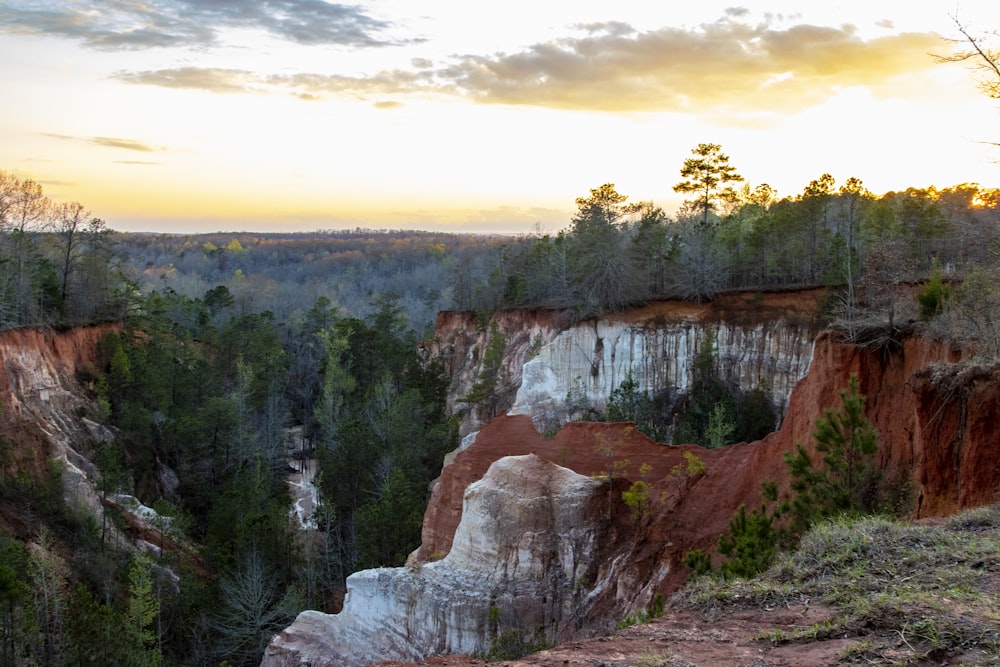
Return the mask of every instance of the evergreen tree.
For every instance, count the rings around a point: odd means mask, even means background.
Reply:
[[[843,407],[838,411],[828,409],[817,419],[813,433],[817,453],[821,456],[822,467],[817,465],[807,449],[799,442],[793,452],[786,452],[785,457],[792,479],[792,488],[796,493],[791,503],[794,531],[800,532],[822,517],[845,513],[854,514],[873,511],[876,503],[875,490],[878,474],[873,458],[878,446],[878,434],[864,415],[865,396],[860,393],[857,374],[851,373],[848,388],[840,393]]]
[[[151,569],[152,565],[148,557],[142,554],[138,554],[132,557],[128,572],[129,589],[128,603],[125,616],[125,633],[128,637],[129,651],[127,663],[128,667],[158,667],[162,661],[155,624],[159,615],[159,600],[156,594]]]
[[[767,569],[774,557],[778,544],[779,533],[774,524],[776,517],[775,513],[769,511],[766,504],[762,504],[759,510],[752,510],[748,515],[743,504],[730,519],[728,533],[721,535],[718,541],[718,552],[730,559],[721,565],[720,571],[726,579],[751,577]]]
[[[709,213],[715,210],[717,202],[732,202],[736,200],[736,194],[730,183],[740,182],[744,180],[729,162],[729,157],[723,153],[720,144],[701,143],[690,152],[695,156],[685,160],[680,173],[685,180],[673,186],[675,192],[695,195],[695,199],[689,202],[693,209],[702,214],[702,225],[708,227]]]

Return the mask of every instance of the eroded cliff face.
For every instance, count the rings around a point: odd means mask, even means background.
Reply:
[[[485,651],[491,638],[511,629],[529,632],[540,630],[548,641],[556,640],[559,629],[573,625],[588,602],[582,582],[595,579],[606,526],[595,520],[602,496],[601,483],[533,455],[497,459],[481,478],[463,490],[463,518],[454,533],[447,557],[402,568],[368,570],[352,574],[347,581],[348,592],[342,612],[336,615],[304,611],[291,626],[271,641],[261,664],[267,667],[351,667],[387,660],[421,661],[428,655]]]
[[[74,377],[79,369],[96,364],[97,341],[108,332],[118,330],[113,324],[60,331],[39,328],[10,330],[0,334],[0,361],[3,371],[0,375],[0,399],[5,407],[0,412],[0,430],[12,444],[11,469],[44,481],[51,459],[61,464],[64,494],[68,502],[98,512],[97,498],[87,480],[94,472],[92,464],[79,453],[82,444],[113,437],[104,427],[86,418],[92,409]]]
[[[581,403],[603,410],[612,391],[631,373],[641,392],[653,395],[667,389],[684,392],[689,386],[692,361],[710,335],[714,335],[720,373],[746,390],[765,386],[782,414],[792,389],[808,370],[813,339],[818,330],[815,318],[819,291],[788,293],[747,293],[727,295],[702,305],[673,301],[659,302],[612,317],[573,323],[569,313],[558,311],[508,311],[497,313],[486,327],[480,327],[472,314],[440,313],[429,353],[443,362],[452,381],[449,393],[449,408],[463,416],[462,435],[474,432],[484,423],[504,412],[529,415],[540,431],[553,430],[574,417]],[[506,339],[495,408],[472,410],[462,402],[479,376],[490,337],[494,330]]]
[[[684,553],[693,548],[712,550],[738,505],[759,506],[761,481],[776,481],[786,494],[790,485],[782,455],[800,442],[811,448],[814,423],[825,409],[837,409],[851,373],[858,373],[861,391],[867,396],[866,414],[880,434],[879,464],[889,477],[912,484],[915,517],[944,516],[964,508],[996,501],[1000,484],[1000,442],[995,433],[1000,419],[1000,366],[983,367],[959,361],[959,355],[944,343],[913,336],[892,352],[864,349],[840,343],[829,333],[819,336],[808,376],[794,387],[783,427],[760,442],[709,450],[693,446],[671,447],[654,443],[625,424],[568,423],[552,439],[539,435],[527,416],[504,416],[483,427],[474,443],[455,457],[436,485],[426,513],[419,558],[447,552],[462,510],[454,496],[499,457],[530,452],[586,475],[599,475],[619,461],[618,490],[608,496],[617,520],[619,553],[608,561],[603,578],[594,583],[603,602],[595,604],[595,619],[603,608],[610,619],[631,608],[646,604],[655,590],[667,594],[682,584],[687,574],[681,564]],[[635,521],[625,515],[619,491],[640,478],[652,484],[650,514]],[[693,454],[706,465],[704,472],[694,474],[685,454]]]
[[[316,659],[315,665],[364,664],[322,660],[347,644],[366,645],[386,637],[416,637],[409,660],[481,648],[490,636],[481,618],[450,635],[445,621],[424,621],[454,607],[464,614],[474,613],[460,585],[433,586],[428,581],[448,581],[453,564],[475,560],[479,578],[491,581],[491,599],[507,590],[494,575],[511,566],[510,553],[527,562],[539,562],[537,529],[506,529],[482,540],[490,547],[470,551],[468,525],[480,531],[499,514],[471,509],[465,494],[500,460],[509,476],[524,460],[553,462],[599,484],[586,512],[575,519],[577,530],[594,530],[606,547],[589,562],[572,592],[574,614],[527,616],[532,623],[553,620],[544,630],[559,639],[604,633],[627,613],[648,606],[657,594],[668,595],[687,579],[682,556],[694,547],[712,552],[738,506],[758,507],[762,481],[775,481],[784,495],[790,485],[783,456],[799,442],[811,449],[815,420],[827,409],[837,409],[851,373],[858,373],[861,391],[867,396],[866,414],[880,434],[879,465],[903,487],[912,485],[914,518],[946,515],[967,507],[996,501],[1000,484],[1000,444],[995,431],[1000,419],[1000,365],[984,366],[965,361],[947,344],[913,335],[891,350],[862,348],[843,343],[827,331],[810,343],[811,357],[807,375],[793,386],[781,428],[761,441],[708,450],[694,445],[668,446],[651,441],[628,424],[567,423],[550,438],[540,434],[531,414],[503,414],[482,426],[473,442],[454,456],[435,485],[424,519],[422,544],[407,568],[360,573],[351,579],[368,596],[354,608],[354,620],[330,621],[308,613],[272,645],[269,665],[292,665],[294,659]],[[624,504],[621,493],[640,478],[651,486],[648,508],[637,513]],[[699,321],[749,331],[761,323],[729,312]],[[524,343],[546,330],[557,340],[557,328],[536,315],[527,323]],[[451,347],[452,363],[462,367],[461,344]],[[517,507],[521,492],[495,496]],[[351,632],[329,631],[330,623],[348,623]],[[384,659],[391,654],[355,655],[351,660]],[[773,334],[747,334],[746,340],[773,340]],[[475,642],[455,639],[479,632]],[[557,485],[540,487],[557,496]],[[630,352],[632,360],[641,361],[641,353]],[[419,637],[411,624],[422,623]],[[534,345],[536,358],[545,345]],[[511,314],[510,332],[517,331]],[[382,617],[396,619],[383,626]]]

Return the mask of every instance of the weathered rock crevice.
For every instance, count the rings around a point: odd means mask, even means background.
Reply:
[[[554,642],[570,620],[580,618],[581,602],[576,586],[577,576],[595,576],[606,538],[603,525],[592,520],[602,483],[531,455],[498,459],[480,480],[469,485],[463,496],[463,521],[458,525],[447,557],[433,562],[415,562],[408,567],[362,571],[347,579],[348,594],[341,614],[329,615],[308,611],[272,641],[261,664],[267,666],[353,667],[387,659],[419,661],[432,654],[485,652],[494,636],[508,630],[538,633]]]
[[[353,655],[350,663],[327,657],[349,645],[362,645],[405,632],[412,662],[435,653],[480,651],[490,632],[489,608],[502,608],[504,622],[513,617],[563,639],[606,632],[626,613],[648,606],[658,593],[666,596],[685,582],[684,554],[695,547],[711,551],[739,505],[759,506],[762,481],[774,481],[785,495],[790,485],[783,455],[799,442],[811,449],[815,420],[827,409],[837,409],[851,373],[856,373],[866,401],[866,415],[880,434],[879,465],[914,488],[914,518],[946,516],[966,507],[995,502],[1000,488],[1000,444],[995,435],[1000,415],[1000,368],[957,365],[961,355],[944,342],[910,335],[892,353],[844,344],[828,333],[811,338],[809,324],[790,318],[780,331],[760,334],[768,326],[730,310],[680,325],[625,314],[618,323],[551,332],[519,371],[518,395],[543,383],[528,381],[534,369],[557,389],[565,371],[579,368],[588,378],[591,360],[581,353],[582,364],[556,362],[558,349],[594,351],[599,337],[605,354],[598,378],[612,377],[609,367],[636,369],[623,360],[681,368],[679,361],[645,359],[646,349],[697,351],[698,335],[663,333],[669,328],[712,332],[735,350],[758,344],[756,355],[719,355],[750,374],[800,368],[789,359],[804,358],[808,373],[793,383],[781,428],[760,441],[711,450],[692,445],[675,447],[655,443],[628,424],[569,422],[548,438],[538,432],[538,401],[522,415],[515,409],[481,426],[476,439],[454,456],[435,485],[424,519],[422,544],[407,568],[359,573],[349,579],[354,594],[369,597],[337,622],[307,613],[272,644],[265,665],[290,665],[310,655],[314,665],[364,664],[365,656]],[[592,482],[570,531],[559,532],[556,551],[548,527],[562,515],[560,500],[577,477]],[[651,484],[649,514],[636,518],[621,500],[621,491],[640,478]],[[550,476],[524,493],[525,472],[510,468],[528,463],[575,471],[576,477]],[[511,340],[535,340],[544,327],[537,313],[526,324],[527,332],[516,332],[516,317],[506,314]],[[476,485],[493,474],[493,465],[505,470],[502,489],[487,490]],[[491,529],[507,512],[516,512],[519,521]],[[638,320],[649,324],[650,337],[631,326]],[[608,493],[609,465],[620,471]],[[377,655],[380,660],[406,653],[401,650]],[[774,352],[774,345],[801,355]],[[330,631],[331,622],[350,628]],[[606,548],[593,547],[598,534]],[[650,338],[674,342],[650,344]]]
[[[710,338],[715,343],[720,375],[746,390],[766,387],[780,414],[784,414],[792,388],[807,373],[818,324],[815,314],[819,293],[807,293],[733,294],[702,305],[665,301],[614,316],[577,322],[561,311],[506,311],[495,314],[487,327],[480,327],[472,315],[441,313],[437,320],[434,340],[429,343],[427,353],[442,361],[451,379],[449,407],[462,417],[462,435],[476,432],[494,414],[482,414],[462,404],[461,398],[468,395],[480,372],[481,355],[494,331],[506,339],[502,364],[504,381],[496,389],[498,411],[529,415],[540,431],[555,429],[575,416],[571,397],[603,411],[612,392],[630,375],[640,391],[652,396],[666,390],[682,392],[690,386],[692,360]]]

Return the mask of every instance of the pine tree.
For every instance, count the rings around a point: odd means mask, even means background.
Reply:
[[[159,615],[160,609],[159,600],[155,592],[150,559],[144,554],[138,554],[132,558],[128,571],[129,591],[125,630],[128,637],[129,648],[128,664],[137,667],[158,667],[163,660],[159,649],[155,623]]]
[[[720,536],[717,544],[719,553],[731,559],[719,568],[726,579],[751,577],[767,569],[773,559],[778,543],[778,532],[774,524],[776,515],[768,510],[766,504],[762,504],[759,510],[753,510],[747,514],[745,505],[741,505],[729,522],[729,532]]]
[[[842,407],[839,412],[828,408],[817,421],[813,433],[817,452],[821,457],[823,467],[818,467],[810,454],[801,443],[796,444],[795,451],[786,453],[784,458],[792,476],[792,488],[796,493],[790,505],[794,531],[798,532],[806,529],[819,518],[841,514],[854,514],[873,511],[874,505],[873,485],[879,474],[872,459],[878,447],[878,434],[864,415],[866,397],[860,393],[858,377],[853,372],[850,377],[848,389],[841,392]]]

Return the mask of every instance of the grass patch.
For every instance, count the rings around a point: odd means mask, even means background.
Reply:
[[[937,526],[902,523],[879,517],[821,522],[804,535],[795,551],[779,555],[774,564],[757,578],[726,581],[711,577],[697,578],[675,597],[674,602],[698,607],[709,618],[731,611],[755,607],[769,609],[803,603],[822,603],[834,609],[833,619],[795,632],[776,630],[756,637],[774,644],[804,643],[851,636],[860,640],[840,656],[842,662],[915,665],[959,655],[970,664],[1000,664],[1000,505],[966,511]]]

